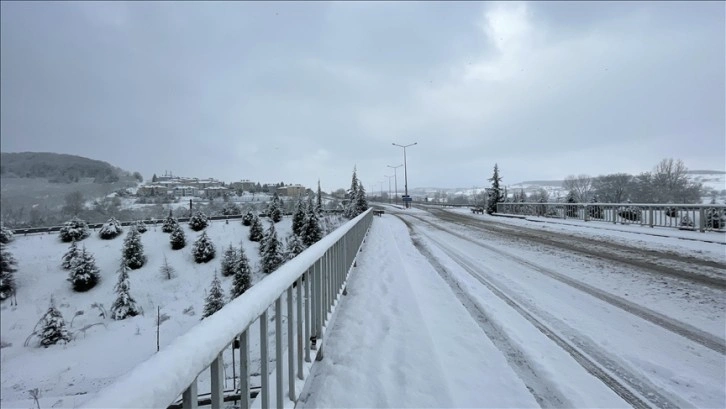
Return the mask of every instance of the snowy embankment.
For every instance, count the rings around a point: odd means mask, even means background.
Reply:
[[[208,263],[196,264],[192,257],[192,243],[201,233],[192,231],[185,222],[181,224],[187,238],[187,246],[179,251],[170,250],[169,234],[161,232],[161,224],[141,235],[147,262],[142,268],[130,272],[131,294],[143,308],[144,315],[117,321],[100,317],[98,309],[91,306],[95,303],[102,304],[107,312],[116,296],[114,291],[124,234],[112,240],[100,240],[96,231],[80,243],[95,256],[101,275],[99,284],[86,293],[75,293],[67,281],[68,273],[60,267],[61,257],[70,246],[60,241],[56,233],[47,235],[18,236],[7,246],[18,261],[17,284],[17,306],[11,306],[8,301],[3,302],[0,312],[0,336],[4,346],[1,351],[0,406],[4,408],[33,406],[28,390],[35,388],[40,389],[41,407],[72,407],[80,405],[101,389],[156,353],[156,331],[157,309],[169,318],[160,325],[160,345],[162,349],[180,335],[199,323],[206,293],[215,273],[220,271],[220,264],[224,251],[230,244],[236,247],[243,246],[254,272],[253,283],[264,278],[258,272],[258,243],[248,241],[249,228],[237,221],[212,221],[205,230],[216,247],[216,257]],[[37,347],[37,339],[32,339],[27,347],[23,345],[38,321],[48,308],[51,294],[75,338],[70,343],[43,348]],[[291,230],[291,218],[285,218],[276,225],[279,240],[283,240]],[[176,276],[169,281],[158,272],[165,258],[176,271]],[[220,277],[227,298],[232,284],[232,277]],[[200,392],[204,390],[205,379],[200,379]]]
[[[308,389],[312,394],[303,391],[299,405],[303,407],[537,407],[537,403],[524,384],[511,369],[503,355],[485,335],[426,259],[415,249],[402,223],[388,215],[375,219],[366,246],[347,284],[347,294],[339,305],[338,316],[326,343],[325,358],[314,367]]]

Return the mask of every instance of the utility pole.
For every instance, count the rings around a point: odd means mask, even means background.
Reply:
[[[388,193],[389,204],[391,204],[391,178],[395,177],[395,175],[384,175],[384,177],[387,177],[389,182]]]
[[[412,146],[417,145],[417,142],[414,142],[414,143],[406,145],[401,145],[394,143],[392,143],[392,145],[397,146],[403,148],[404,156],[404,165],[405,187],[405,197],[404,199],[405,207],[408,208],[410,207],[410,198],[408,194],[407,175],[407,167],[406,148]]]

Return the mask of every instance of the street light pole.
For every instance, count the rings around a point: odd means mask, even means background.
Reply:
[[[392,145],[400,147],[402,147],[404,152],[404,165],[405,185],[405,196],[408,197],[407,182],[407,169],[406,152],[406,148],[412,146],[417,145],[417,142],[414,142],[414,143],[406,145],[401,145],[394,143],[392,143]],[[410,207],[409,203],[411,202],[406,201],[405,203],[405,207],[408,208]]]
[[[391,178],[396,176],[394,175],[383,175],[388,178],[389,185],[388,194],[389,204],[391,204]]]
[[[403,165],[403,164],[396,166],[387,165],[387,167],[392,168],[394,171],[394,178],[395,187],[396,205],[398,200],[397,181],[397,171],[396,173],[397,168],[404,166]]]

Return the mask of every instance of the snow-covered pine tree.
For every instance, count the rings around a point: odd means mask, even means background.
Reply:
[[[70,342],[71,338],[70,334],[66,327],[64,319],[59,310],[55,307],[53,299],[51,297],[51,303],[49,308],[43,317],[43,326],[40,335],[40,344],[46,348],[51,345],[54,345],[60,342],[66,343]]]
[[[182,228],[177,223],[174,227],[170,235],[170,241],[172,250],[178,250],[184,248],[186,245],[186,241],[185,234]]]
[[[99,231],[99,238],[106,240],[112,239],[118,236],[122,232],[122,228],[120,223],[116,219],[112,217],[103,225]]]
[[[492,187],[488,199],[487,213],[492,214],[497,212],[497,204],[502,202],[504,198],[500,187],[500,183],[502,179],[499,174],[498,164],[495,163],[493,174],[488,180],[492,182]]]
[[[362,183],[359,180],[359,185],[356,194],[356,199],[355,206],[356,216],[364,212],[368,209],[368,205],[366,197],[366,193]]]
[[[178,226],[178,221],[173,216],[171,210],[170,210],[168,215],[164,220],[162,227],[162,232],[169,233],[173,232],[176,226]]]
[[[276,270],[285,261],[283,255],[281,245],[277,237],[276,231],[273,222],[267,231],[266,230],[264,241],[264,250],[261,259],[261,268],[263,273],[269,274]]]
[[[208,218],[205,214],[200,211],[198,211],[190,218],[189,223],[190,228],[195,231],[200,231],[208,226]]]
[[[351,187],[347,192],[347,199],[348,201],[344,213],[345,217],[351,219],[357,216],[356,209],[356,200],[358,195],[357,193],[359,182],[357,178],[357,174],[356,167],[354,167],[351,183]]]
[[[322,202],[322,192],[320,182],[320,180],[318,180],[317,187],[316,204],[315,211],[320,215],[322,212],[323,207]]]
[[[14,235],[12,231],[4,226],[1,222],[0,224],[0,244],[6,244],[12,241]]]
[[[235,264],[232,288],[230,294],[230,298],[233,299],[244,293],[246,291],[251,287],[251,269],[243,247],[240,247],[237,256],[238,256],[237,261]]]
[[[306,213],[305,205],[301,197],[299,197],[293,214],[292,221],[292,232],[296,235],[301,235],[304,226]]]
[[[215,257],[215,248],[211,240],[204,231],[193,244],[193,248],[192,249],[195,262],[200,263],[205,263],[211,260]]]
[[[234,274],[235,266],[238,260],[237,250],[230,244],[226,250],[221,261],[221,274],[226,277]]]
[[[112,319],[117,320],[122,320],[128,317],[132,317],[141,314],[141,308],[136,302],[130,294],[129,271],[128,262],[122,259],[118,270],[119,276],[115,289],[117,297],[110,309]]]
[[[72,241],[68,251],[63,255],[61,264],[63,269],[67,270],[71,268],[72,261],[79,253],[76,240]]]
[[[14,275],[17,270],[16,267],[17,263],[10,251],[6,249],[4,243],[0,243],[0,301],[7,299],[15,292],[16,286]]]
[[[141,220],[138,220],[134,225],[134,226],[139,233],[145,233],[148,229],[147,225]]]
[[[210,316],[223,308],[225,304],[224,298],[224,293],[221,284],[216,271],[211,285],[210,290],[205,300],[204,308],[201,319],[203,319]]]
[[[304,226],[301,235],[301,240],[304,246],[308,247],[320,240],[322,237],[322,232],[317,212],[316,213],[311,198],[308,198],[305,217]]]
[[[123,253],[123,257],[130,269],[137,269],[142,267],[146,260],[144,253],[140,235],[136,229],[132,227],[124,240]]]
[[[242,219],[242,224],[245,226],[251,226],[254,218],[254,215],[251,210],[248,210],[245,214]]]
[[[161,266],[159,271],[163,277],[169,280],[173,278],[174,277],[175,269],[169,264],[167,259],[165,255],[164,256],[164,262]]]
[[[293,233],[292,233],[286,238],[285,259],[290,260],[297,256],[305,250],[305,246],[299,236]]]
[[[86,222],[74,216],[70,221],[66,222],[63,227],[59,230],[59,236],[63,242],[79,241],[89,236],[89,231]]]
[[[282,220],[281,199],[280,201],[279,195],[275,191],[268,207],[268,211],[267,212],[269,217],[274,224]]]
[[[83,246],[79,255],[72,260],[69,276],[69,280],[72,284],[74,290],[78,292],[88,291],[96,285],[99,279],[99,270],[95,263],[95,259],[91,253],[86,250],[85,246]]]
[[[260,220],[258,216],[254,214],[249,234],[249,240],[255,242],[260,242],[263,238],[264,231]]]

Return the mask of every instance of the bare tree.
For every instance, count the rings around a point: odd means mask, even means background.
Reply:
[[[669,158],[663,160],[656,165],[652,174],[652,191],[654,194],[653,201],[657,203],[677,202],[684,203],[694,202],[700,200],[701,188],[700,184],[694,183],[689,180],[687,176],[688,170],[682,161]]]
[[[625,173],[616,173],[597,177],[592,182],[593,193],[597,196],[597,200],[601,202],[614,203],[622,203],[628,199],[631,194],[633,179],[632,175]]]
[[[581,174],[577,176],[571,175],[565,178],[563,185],[568,191],[572,192],[576,201],[580,203],[589,202],[592,195],[592,179],[589,175]]]
[[[81,192],[76,190],[67,194],[64,199],[65,203],[63,207],[63,211],[67,214],[75,216],[79,214],[84,208],[84,197]]]

